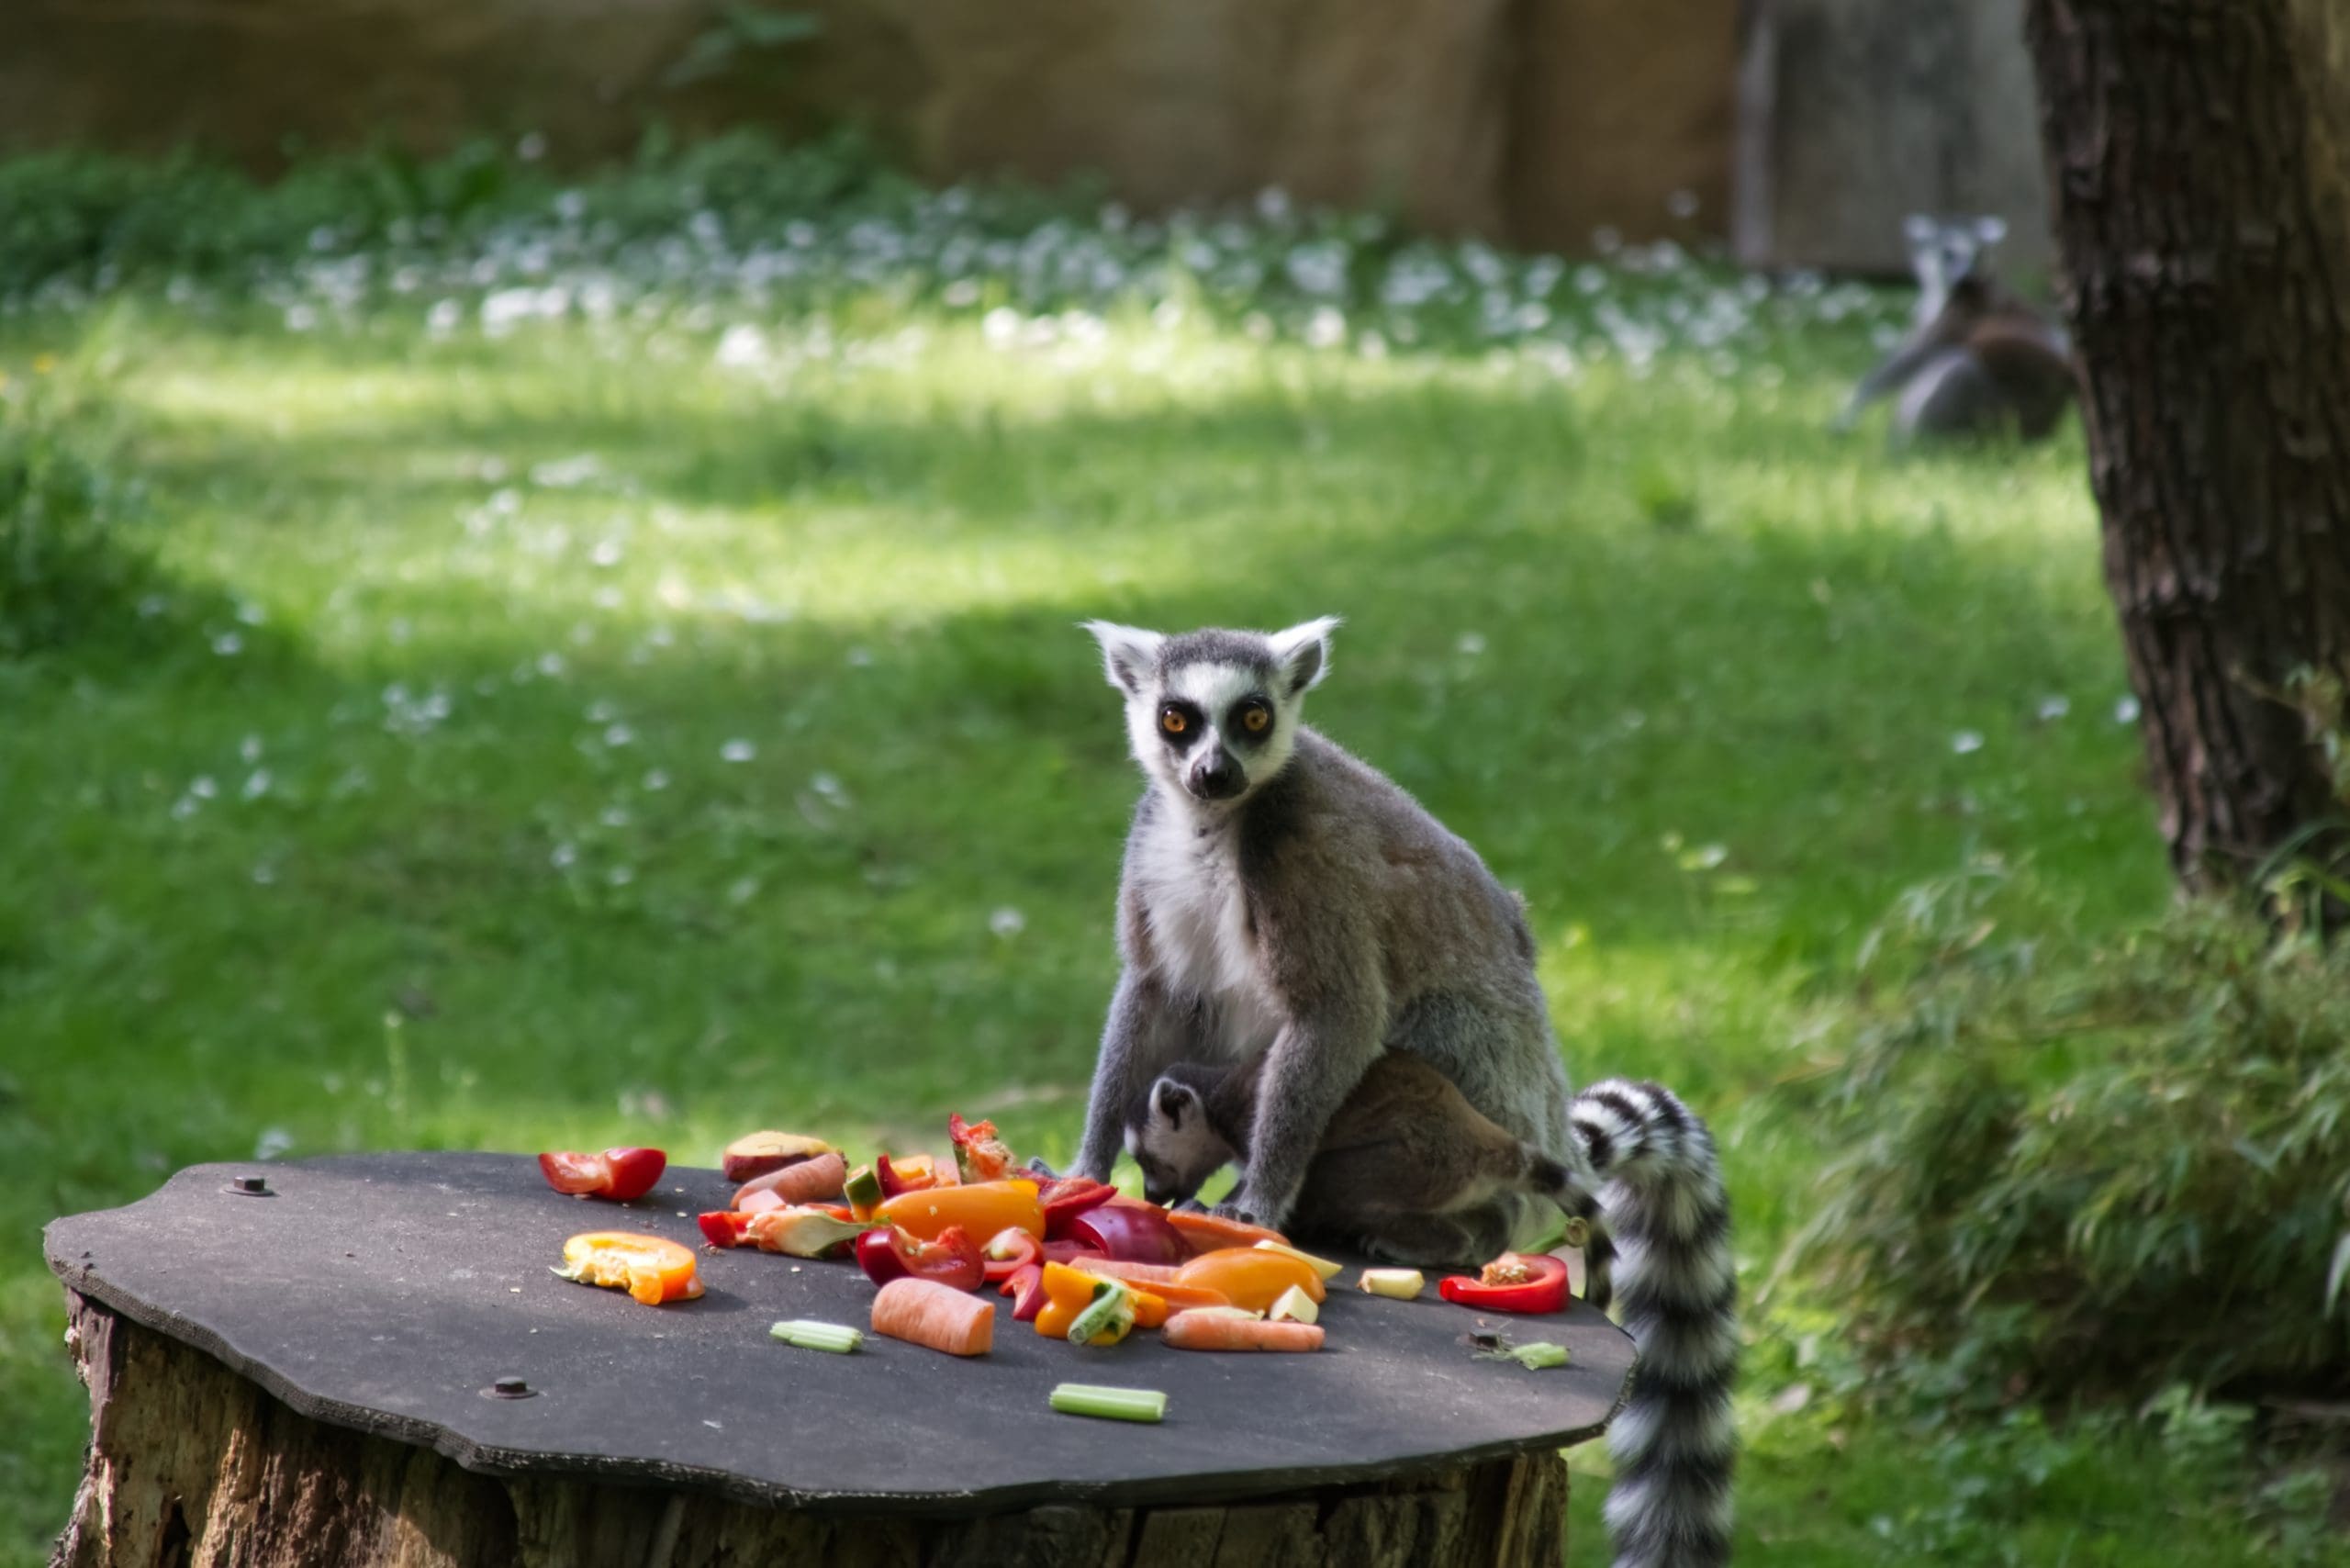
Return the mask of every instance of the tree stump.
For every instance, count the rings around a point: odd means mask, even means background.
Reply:
[[[996,1352],[968,1362],[885,1339],[843,1358],[774,1344],[764,1330],[777,1316],[850,1321],[871,1290],[851,1268],[754,1254],[705,1254],[703,1301],[656,1310],[545,1275],[563,1236],[589,1227],[672,1231],[725,1189],[716,1172],[675,1171],[647,1203],[621,1209],[559,1198],[516,1156],[371,1156],[270,1168],[266,1200],[241,1195],[227,1167],[196,1168],[131,1207],[56,1222],[47,1235],[51,1265],[68,1285],[71,1344],[94,1411],[86,1471],[51,1568],[582,1568],[1037,1564],[1048,1567],[1558,1564],[1565,1543],[1566,1471],[1557,1450],[1603,1427],[1628,1380],[1629,1341],[1590,1309],[1504,1325],[1439,1303],[1394,1304],[1335,1293],[1325,1309],[1332,1348],[1311,1357],[1189,1356],[1152,1342],[1092,1351],[1046,1341],[1002,1318]],[[1169,1393],[1168,1423],[1138,1427],[1052,1415],[1043,1394],[1064,1379],[1158,1387]],[[1545,1373],[1472,1359],[1461,1335],[1494,1326],[1569,1344],[1577,1364]]]

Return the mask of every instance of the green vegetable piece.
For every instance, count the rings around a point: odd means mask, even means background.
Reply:
[[[787,1320],[775,1323],[769,1330],[771,1337],[797,1347],[845,1354],[859,1349],[865,1335],[856,1328],[812,1320]]]
[[[1067,1383],[1058,1385],[1049,1395],[1050,1407],[1058,1413],[1156,1424],[1163,1420],[1168,1396],[1160,1391]]]
[[[821,1258],[856,1239],[868,1226],[853,1221],[843,1221],[818,1208],[800,1207],[774,1211],[759,1216],[755,1231],[763,1249],[804,1258]]]
[[[1565,1366],[1571,1363],[1571,1353],[1561,1345],[1542,1340],[1515,1347],[1501,1336],[1490,1336],[1494,1348],[1479,1351],[1479,1359],[1514,1361],[1528,1371],[1535,1371]],[[1481,1341],[1489,1337],[1479,1337]]]
[[[1136,1316],[1132,1292],[1121,1282],[1103,1279],[1096,1288],[1091,1301],[1071,1323],[1067,1336],[1070,1343],[1107,1346],[1121,1342],[1133,1328]]]
[[[885,1197],[878,1177],[872,1166],[864,1164],[850,1172],[845,1183],[844,1194],[854,1214],[863,1216],[878,1208]]]

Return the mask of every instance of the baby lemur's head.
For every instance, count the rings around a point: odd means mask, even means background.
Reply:
[[[1128,1117],[1124,1144],[1143,1176],[1146,1198],[1158,1204],[1175,1204],[1192,1200],[1210,1177],[1236,1158],[1237,1150],[1210,1124],[1203,1094],[1188,1078],[1187,1064],[1158,1079]]]
[[[1338,620],[1326,616],[1273,633],[1209,630],[1170,635],[1101,622],[1085,623],[1102,645],[1110,683],[1125,694],[1132,750],[1147,776],[1168,792],[1195,806],[1214,808],[1234,805],[1281,770],[1293,749],[1304,694],[1320,681],[1328,666],[1328,638]]]

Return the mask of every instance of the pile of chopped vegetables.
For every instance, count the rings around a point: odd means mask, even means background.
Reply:
[[[985,1356],[993,1347],[998,1307],[987,1292],[1010,1302],[1010,1317],[1046,1338],[1102,1350],[1154,1331],[1173,1350],[1301,1353],[1323,1348],[1322,1305],[1342,1266],[1296,1249],[1277,1232],[1203,1213],[1165,1210],[1084,1176],[1056,1177],[1021,1164],[990,1121],[968,1124],[959,1114],[948,1118],[953,1159],[885,1153],[854,1168],[834,1145],[803,1136],[761,1130],[728,1145],[721,1167],[736,1187],[729,1208],[698,1217],[708,1246],[853,1262],[876,1286],[870,1332],[958,1356]],[[691,1300],[702,1294],[692,1251],[677,1243],[631,1232],[595,1232],[569,1239],[560,1276],[620,1288],[649,1305]],[[1476,1277],[1450,1276],[1438,1283],[1440,1299],[1487,1313],[1556,1314],[1570,1305],[1567,1265],[1554,1255],[1504,1253]],[[645,1196],[666,1165],[661,1150],[620,1148],[599,1154],[543,1154],[540,1165],[555,1191],[625,1203]],[[1166,1396],[1155,1391],[1066,1383],[1053,1393],[1055,1410],[1142,1422],[1162,1418]],[[851,1327],[796,1320],[774,1324],[771,1336],[789,1345],[837,1353],[855,1352],[866,1336]],[[1356,1282],[1362,1293],[1404,1301],[1420,1300],[1427,1281],[1413,1269],[1362,1269]],[[1529,1368],[1560,1364],[1565,1353],[1547,1342],[1505,1352]]]

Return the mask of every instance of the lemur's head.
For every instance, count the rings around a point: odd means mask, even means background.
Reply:
[[[1147,776],[1171,794],[1204,810],[1232,806],[1278,773],[1292,753],[1304,696],[1328,669],[1328,636],[1338,622],[1326,616],[1272,633],[1209,630],[1170,635],[1101,622],[1085,623],[1101,645],[1110,683],[1123,693],[1134,754]]]
[[[1936,314],[1953,288],[1988,267],[1988,252],[2007,236],[2006,221],[1991,216],[1951,219],[1916,213],[1905,219],[1904,231],[1921,293],[1918,315],[1921,320]]]
[[[1169,1205],[1192,1200],[1211,1176],[1235,1158],[1235,1149],[1210,1126],[1203,1098],[1196,1088],[1174,1076],[1162,1076],[1156,1081],[1125,1128],[1125,1146],[1143,1176],[1145,1195],[1152,1203]]]

